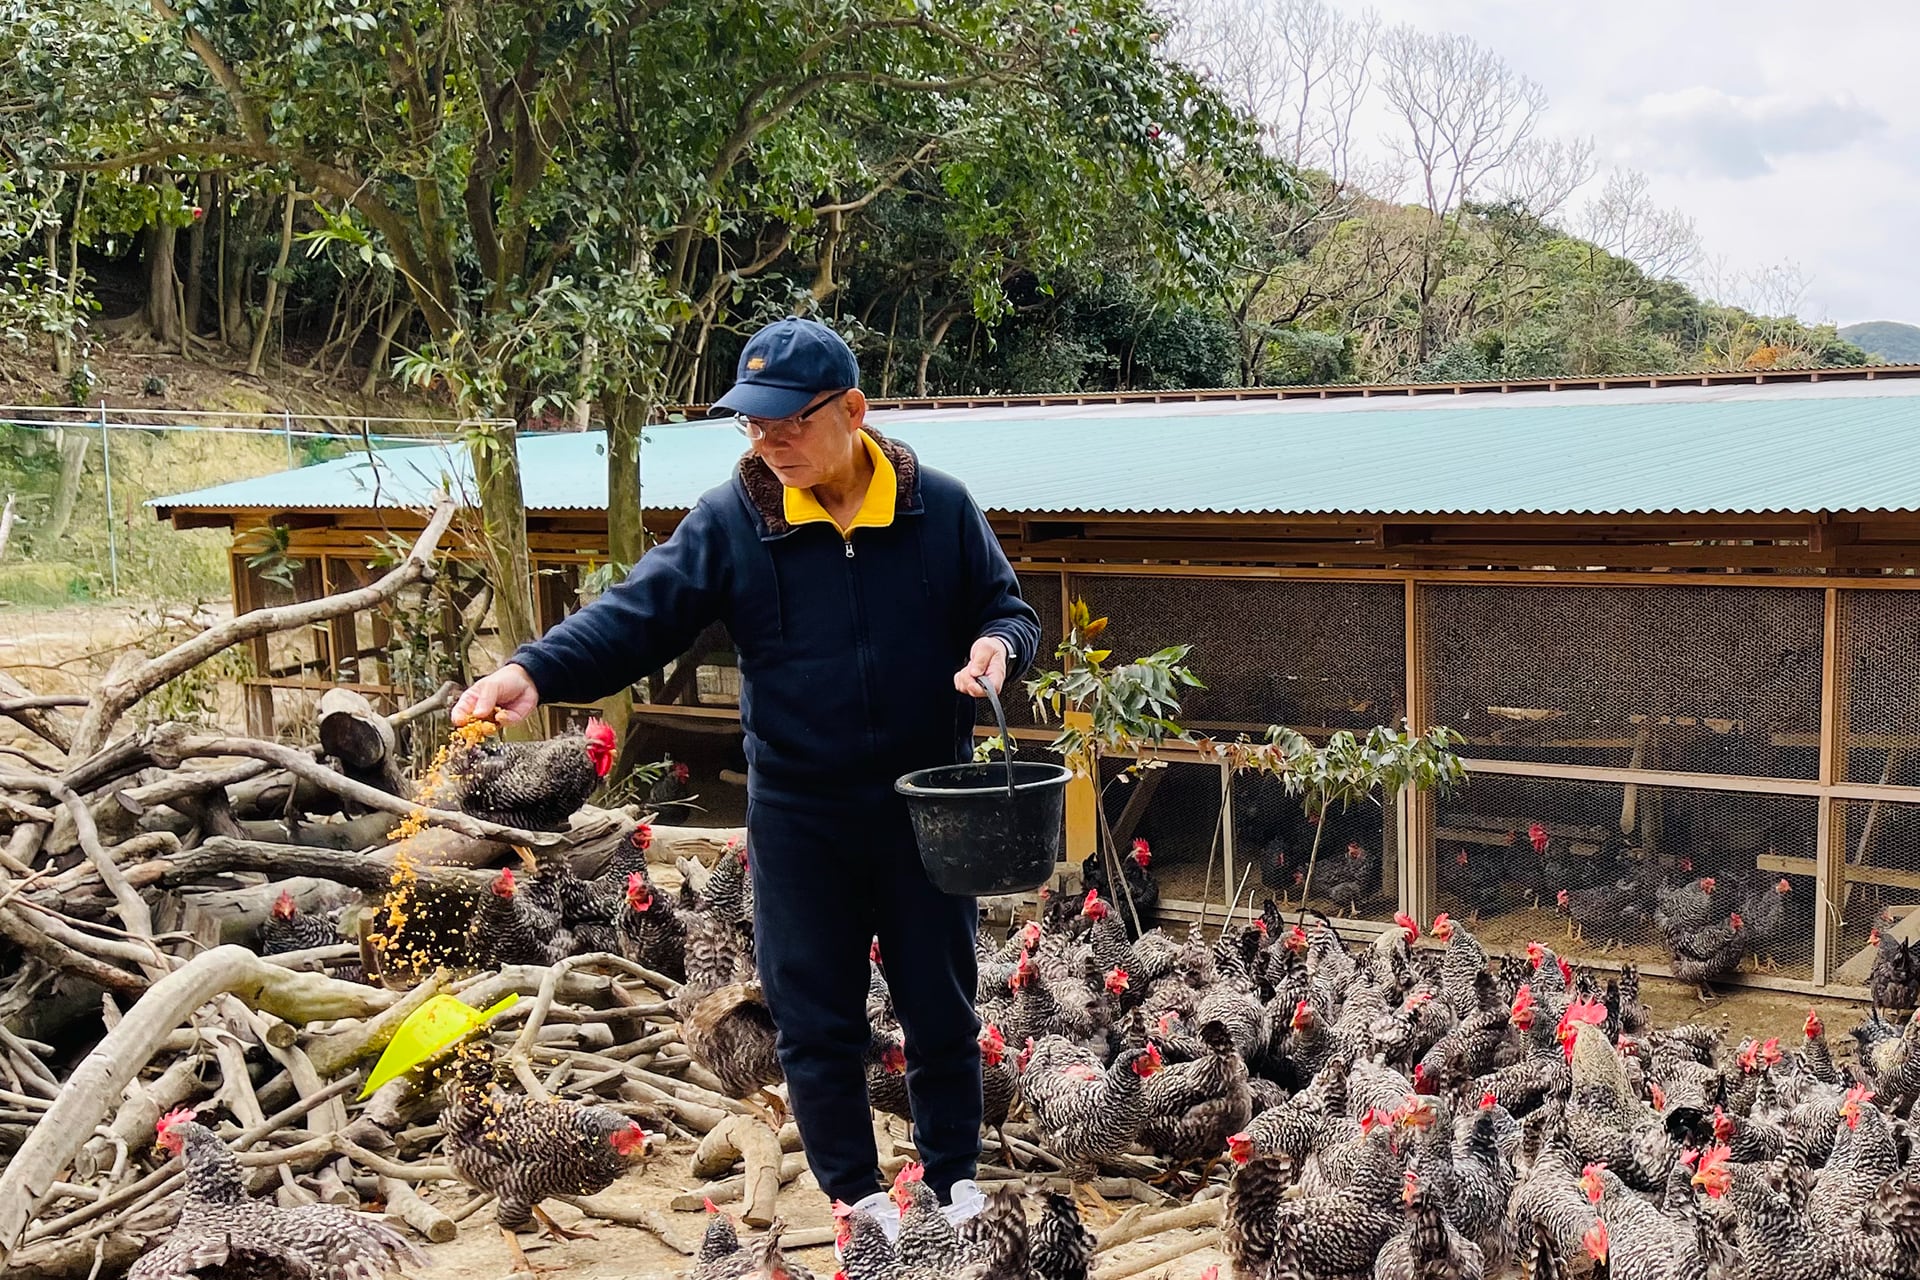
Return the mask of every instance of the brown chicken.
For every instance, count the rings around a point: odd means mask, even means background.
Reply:
[[[380,1222],[331,1203],[286,1207],[248,1197],[241,1168],[233,1153],[210,1130],[194,1121],[190,1110],[181,1109],[163,1116],[156,1126],[158,1145],[184,1162],[185,1190],[177,1223],[168,1239],[139,1258],[127,1273],[131,1280],[280,1280],[375,1280],[401,1264],[425,1265],[427,1258],[416,1246]]]
[[[776,1051],[776,1030],[758,981],[733,982],[680,1004],[684,1040],[691,1058],[717,1077],[727,1096],[771,1110],[756,1108],[777,1130],[785,1120],[785,1101],[767,1091],[785,1079]]]
[[[514,1234],[536,1216],[551,1233],[568,1239],[573,1235],[556,1225],[539,1206],[548,1197],[589,1195],[605,1189],[646,1153],[647,1136],[638,1124],[607,1108],[583,1106],[563,1099],[539,1100],[505,1091],[494,1083],[494,1055],[484,1040],[467,1047],[455,1063],[448,1087],[448,1104],[442,1114],[449,1163],[465,1183],[497,1197],[496,1220],[520,1268],[531,1271]]]

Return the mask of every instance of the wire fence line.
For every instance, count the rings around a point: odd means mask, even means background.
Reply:
[[[461,419],[305,413],[288,409],[255,411],[112,408],[103,401],[93,406],[0,405],[0,436],[9,430],[90,440],[98,435],[98,470],[84,445],[75,457],[62,459],[64,496],[35,493],[27,476],[0,475],[9,497],[18,478],[24,499],[45,501],[48,513],[63,504],[72,515],[75,488],[91,474],[85,508],[96,512],[74,526],[59,518],[62,529],[80,528],[95,518],[104,524],[104,558],[96,541],[90,558],[83,554],[67,590],[90,595],[101,589],[120,596],[128,547],[149,541],[132,523],[142,496],[170,488],[193,488],[266,474],[278,468],[278,460],[259,446],[275,437],[285,441],[285,469],[290,470],[331,460],[343,452],[380,451],[396,447],[462,444],[473,429],[504,425],[511,420],[484,418]],[[219,437],[236,443],[232,455],[213,459],[216,476],[178,477],[170,467],[156,473],[151,464],[178,455],[138,446],[129,460],[113,456],[129,436],[151,440]],[[15,527],[9,563],[22,562],[21,533],[33,523],[25,518]],[[52,546],[34,546],[29,562],[62,558]],[[135,570],[140,572],[142,546],[135,546]]]

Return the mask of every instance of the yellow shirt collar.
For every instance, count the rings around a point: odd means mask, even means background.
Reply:
[[[809,489],[783,488],[783,515],[790,526],[822,522],[833,524],[844,535],[859,527],[888,527],[894,520],[897,497],[897,476],[894,466],[867,432],[861,430],[858,434],[873,465],[873,475],[861,505],[849,525],[841,529]]]

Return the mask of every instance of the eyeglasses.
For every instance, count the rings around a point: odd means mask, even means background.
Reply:
[[[789,443],[805,431],[810,420],[821,411],[846,394],[847,389],[842,389],[796,414],[784,419],[757,419],[738,414],[734,419],[735,427],[751,441],[769,440],[775,443]]]

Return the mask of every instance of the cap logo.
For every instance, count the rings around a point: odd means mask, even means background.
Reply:
[[[755,356],[748,359],[746,366],[748,371],[758,371],[764,368],[766,362],[765,357]]]

